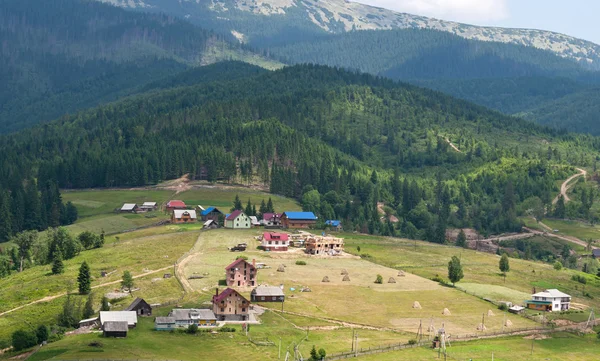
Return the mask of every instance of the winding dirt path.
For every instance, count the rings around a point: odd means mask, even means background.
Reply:
[[[446,137],[445,140],[450,146],[451,147],[452,147],[456,152],[461,153],[463,152],[455,145],[449,140],[450,139]]]
[[[35,304],[52,301],[53,300],[67,295],[66,291],[65,293],[57,294],[58,295],[48,296],[43,298],[20,306],[4,312],[0,313],[0,317],[13,312]],[[141,278],[149,275],[171,269],[174,266],[169,266],[163,268],[147,272],[134,276],[133,275],[133,279]],[[93,289],[95,289],[103,287],[121,283],[121,279],[116,281],[112,281],[91,287]]]
[[[564,182],[562,183],[561,187],[560,194],[556,196],[552,203],[555,204],[557,203],[560,196],[561,195],[563,196],[564,200],[565,204],[566,203],[570,201],[569,195],[568,197],[568,191],[574,184],[575,183],[571,184],[573,180],[582,176],[587,176],[587,171],[583,169],[577,167],[578,173],[570,177]]]

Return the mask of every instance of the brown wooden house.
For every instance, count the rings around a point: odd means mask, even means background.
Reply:
[[[192,223],[197,221],[197,215],[195,210],[174,210],[171,216],[171,223],[177,224],[186,223]]]
[[[318,218],[314,214],[313,212],[284,212],[281,217],[281,223],[283,228],[290,229],[288,228],[297,229],[305,229],[315,225]]]
[[[280,287],[274,286],[263,286],[261,285],[252,290],[251,295],[251,301],[255,303],[260,302],[284,302],[285,298],[284,292]]]
[[[212,297],[213,311],[218,321],[246,321],[249,317],[250,302],[234,289],[228,288],[220,294],[217,287],[216,294]]]
[[[152,308],[144,299],[137,297],[129,306],[125,311],[134,311],[136,312],[138,316],[151,316],[152,314]]]

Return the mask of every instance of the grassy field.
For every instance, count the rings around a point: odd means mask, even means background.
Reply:
[[[568,220],[548,219],[544,219],[543,223],[554,229],[558,230],[557,234],[575,237],[584,240],[588,238],[596,239],[600,238],[600,226],[592,226],[581,222]]]

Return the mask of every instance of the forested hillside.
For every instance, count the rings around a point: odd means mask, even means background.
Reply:
[[[140,86],[184,70],[190,66],[210,64],[221,59],[240,59],[258,62],[264,61],[238,44],[229,43],[220,36],[170,16],[155,14],[130,13],[119,8],[92,1],[74,0],[52,0],[44,1],[22,0],[4,0],[0,10],[0,77],[3,81],[0,90],[0,133],[16,130],[72,112],[119,98],[137,91]]]
[[[549,205],[558,182],[573,171],[564,163],[591,165],[600,146],[597,138],[560,133],[434,92],[363,74],[319,66],[296,66],[273,72],[257,73],[251,67],[247,77],[152,92],[63,118],[58,121],[0,138],[1,179],[3,187],[10,189],[24,180],[36,178],[39,184],[54,181],[62,188],[77,188],[145,185],[189,174],[195,179],[247,182],[258,180],[270,186],[272,192],[298,198],[305,209],[317,212],[322,219],[341,218],[360,230],[383,234],[400,234],[443,243],[446,225],[473,226],[487,233],[518,229],[517,205],[533,198]],[[399,224],[381,223],[376,204],[385,201],[387,212],[403,219]],[[246,70],[235,71],[233,63],[227,65],[231,72],[240,74]],[[448,138],[458,147],[458,152],[448,144]]]

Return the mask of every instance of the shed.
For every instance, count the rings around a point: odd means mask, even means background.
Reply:
[[[251,302],[284,302],[285,298],[284,292],[280,287],[274,286],[258,286],[251,291]]]
[[[207,221],[203,223],[203,229],[216,229],[218,228],[218,224],[216,221],[212,220],[207,220]]]
[[[99,317],[100,323],[103,327],[106,322],[119,321],[126,321],[129,328],[134,328],[137,324],[137,313],[134,311],[101,311]]]
[[[108,321],[104,323],[102,328],[104,337],[119,337],[123,338],[127,336],[128,330],[129,329],[127,321]]]
[[[341,221],[337,220],[327,220],[325,223],[325,225],[337,231],[339,231],[343,230],[342,226]]]
[[[172,330],[176,328],[176,322],[175,317],[156,317],[155,320],[155,330],[161,331],[162,330],[168,330],[166,331]]]
[[[80,321],[79,324],[79,328],[86,327],[90,327],[96,325],[96,324],[98,321],[98,317],[94,317],[94,318],[85,319]]]
[[[152,211],[157,209],[157,202],[144,202],[140,207],[141,210],[146,211]]]
[[[127,307],[125,311],[134,311],[136,312],[138,316],[151,316],[152,314],[152,307],[143,299],[138,297]]]
[[[138,208],[137,204],[132,204],[126,203],[121,207],[120,212],[125,213],[134,213],[136,212]]]
[[[204,210],[202,206],[197,206],[196,208],[200,213],[201,218],[205,221],[212,220],[216,222],[219,222],[220,217],[224,215],[222,211],[221,211],[217,208],[212,206],[205,209]]]
[[[592,252],[593,257],[598,258],[600,258],[600,249],[593,249]]]

